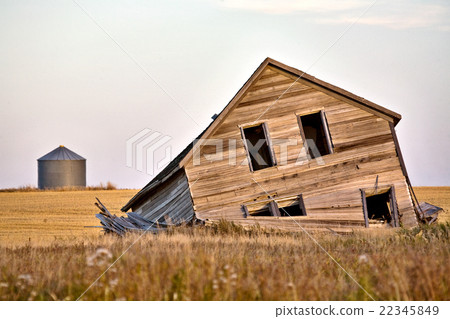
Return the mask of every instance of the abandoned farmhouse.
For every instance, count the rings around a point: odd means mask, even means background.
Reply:
[[[401,119],[401,115],[268,57],[263,62],[229,103],[198,138],[184,149],[172,162],[122,208],[124,212],[132,210],[135,215],[153,224],[164,225],[178,224],[196,219],[213,221],[223,219],[244,225],[258,224],[262,226],[291,230],[298,229],[298,224],[313,229],[325,228],[344,230],[359,228],[411,226],[417,224],[416,211],[411,196],[408,177],[394,128]],[[211,140],[222,141],[220,149],[211,144]],[[229,162],[234,157],[234,165]]]

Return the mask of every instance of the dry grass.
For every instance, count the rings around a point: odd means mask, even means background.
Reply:
[[[368,300],[368,296],[307,237],[301,233],[282,233],[254,228],[247,230],[232,224],[224,222],[211,228],[179,228],[157,235],[144,235],[106,275],[83,296],[84,300],[357,300]],[[99,224],[92,215],[96,210],[92,204],[96,195],[115,213],[135,191],[89,191],[83,192],[71,192],[13,193],[1,194],[0,231],[2,243],[0,247],[0,300],[74,300],[135,240],[136,235],[121,238],[101,235],[97,229],[86,229],[81,226]],[[370,232],[359,232],[344,236],[315,234],[318,241],[377,300],[450,300],[449,225],[441,224],[420,229],[395,231],[377,230]],[[448,208],[449,188],[432,190],[427,188],[416,191],[421,199]],[[38,236],[53,231],[58,239],[44,238]],[[12,213],[21,217],[15,220],[4,218]],[[68,221],[72,237],[66,235],[65,225]],[[28,245],[29,232],[34,236]],[[16,241],[8,239],[15,234]],[[435,200],[426,196],[437,196]],[[69,220],[77,220],[72,225]]]
[[[247,231],[223,222],[218,228],[179,229],[159,235],[146,235],[131,248],[104,277],[83,296],[84,300],[320,300],[366,300],[371,299],[347,276],[308,238],[301,233],[293,234],[267,233],[257,229]],[[450,225],[424,230],[418,235],[409,231],[399,234],[390,232],[373,236],[363,234],[335,237],[321,234],[319,241],[360,284],[377,300],[449,300],[449,245]],[[110,236],[104,236],[94,240],[88,240],[74,244],[53,244],[48,247],[34,247],[26,246],[14,249],[0,248],[1,260],[0,300],[74,300],[134,241],[135,235],[122,239]]]

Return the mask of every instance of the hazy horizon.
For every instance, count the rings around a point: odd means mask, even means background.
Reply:
[[[348,0],[337,2],[326,0],[311,1],[189,0],[109,2],[95,1],[8,1],[0,0],[0,20],[4,24],[0,31],[0,116],[2,123],[0,130],[0,188],[37,185],[37,159],[62,144],[87,159],[87,184],[94,185],[110,181],[120,188],[141,188],[153,177],[127,165],[126,141],[146,128],[171,137],[169,143],[174,157],[211,122],[211,116],[221,111],[266,57],[273,58],[401,114],[403,118],[396,128],[400,144],[412,183],[418,186],[435,186],[450,185],[449,153],[450,73],[450,3],[443,1],[368,1]],[[345,31],[358,18],[358,22]]]

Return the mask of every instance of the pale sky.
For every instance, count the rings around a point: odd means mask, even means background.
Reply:
[[[450,185],[449,153],[450,73],[450,1],[410,1],[320,0],[311,1],[265,0],[212,0],[118,1],[67,0],[37,1],[0,0],[0,188],[37,184],[37,159],[62,144],[87,159],[87,181],[89,185],[110,181],[123,188],[140,188],[150,180],[151,176],[126,166],[126,140],[146,128],[171,136],[172,157],[176,155],[209,124],[214,113],[219,113],[265,58],[270,57],[402,114],[403,119],[397,126],[398,136],[413,185]],[[358,22],[342,34],[359,17]],[[145,72],[160,85],[155,84]]]

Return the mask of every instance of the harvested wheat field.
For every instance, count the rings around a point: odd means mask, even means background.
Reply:
[[[0,300],[76,300],[81,296],[81,300],[372,300],[450,300],[450,284],[448,274],[450,270],[450,224],[441,224],[409,230],[377,230],[373,232],[357,232],[347,235],[313,234],[322,247],[330,253],[367,292],[365,292],[330,259],[309,237],[302,233],[284,233],[256,228],[247,229],[225,222],[210,227],[179,228],[157,235],[147,234],[138,240],[96,284],[83,294],[99,275],[137,239],[137,234],[123,238],[102,235],[98,229],[87,229],[84,225],[99,225],[94,213],[98,210],[92,205],[98,196],[112,212],[117,214],[122,204],[134,194],[135,190],[112,190],[108,191],[32,192],[0,193]],[[416,188],[419,199],[445,208],[440,220],[448,220],[450,187]]]
[[[136,190],[100,190],[72,191],[38,191],[16,192],[0,192],[0,245],[18,245],[29,244],[35,246],[57,242],[68,243],[91,236],[98,237],[99,229],[84,227],[86,226],[99,225],[99,221],[94,215],[99,211],[94,205],[96,196],[106,202],[112,213],[120,215],[120,209],[127,200],[136,193]]]

